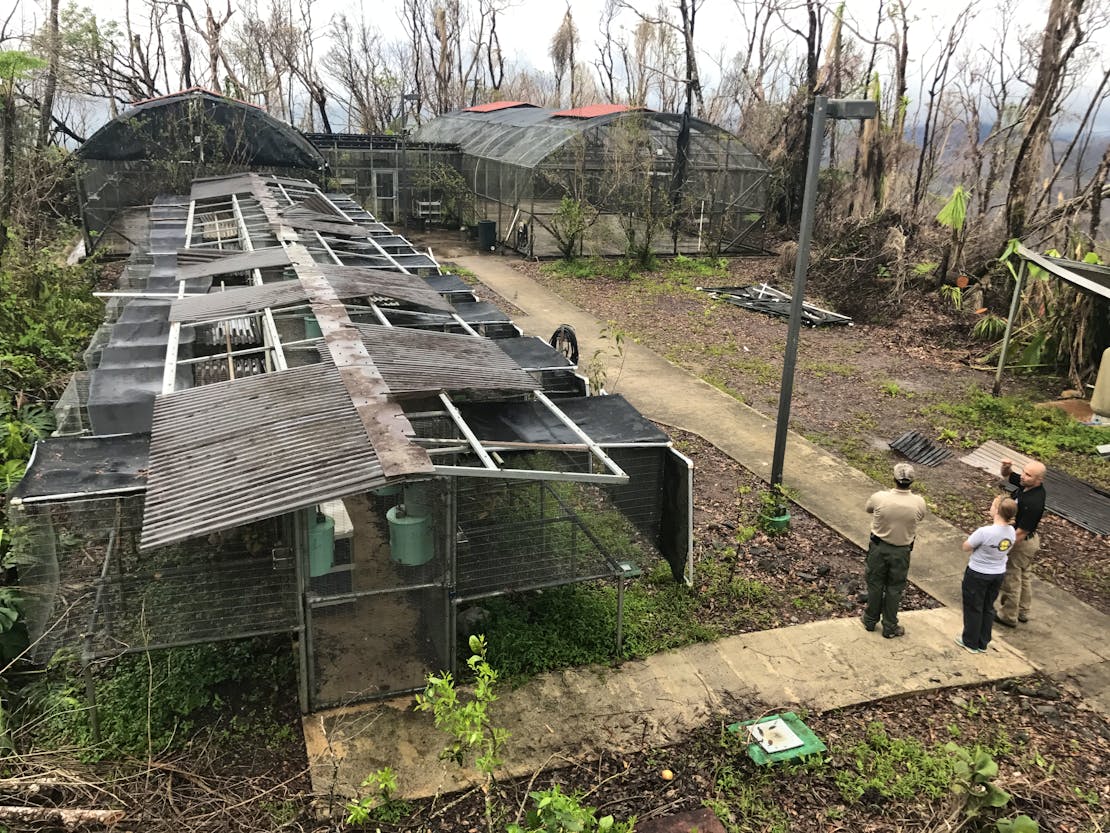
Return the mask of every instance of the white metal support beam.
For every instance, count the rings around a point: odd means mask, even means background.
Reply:
[[[590,448],[591,452],[611,474],[624,478],[624,482],[628,482],[628,475],[605,453],[606,452],[560,409],[542,391],[536,390],[535,397],[550,410],[549,411]]]
[[[456,426],[467,440],[472,450],[479,458],[487,470],[498,471],[500,467],[493,460],[483,447],[481,442],[472,431],[459,411],[446,393],[440,393],[439,398]]]

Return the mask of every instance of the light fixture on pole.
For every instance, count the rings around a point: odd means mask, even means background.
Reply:
[[[869,119],[877,117],[877,102],[869,100],[831,99],[819,95],[814,97],[811,133],[804,190],[788,330],[779,400],[770,484],[777,515],[788,517],[782,492],[783,467],[799,335],[816,202],[818,178],[823,146],[826,119]]]

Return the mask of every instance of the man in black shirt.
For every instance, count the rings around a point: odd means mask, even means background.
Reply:
[[[1032,566],[1040,546],[1037,529],[1043,514],[1045,505],[1045,489],[1043,485],[1045,467],[1041,462],[1029,461],[1020,475],[1012,471],[1012,461],[1004,459],[1001,463],[1001,476],[1018,487],[1013,496],[1017,503],[1017,515],[1014,523],[1016,534],[1016,543],[1009,553],[1006,572],[999,598],[999,609],[995,616],[996,622],[1009,627],[1016,627],[1019,622],[1027,622],[1031,601],[1031,588]]]

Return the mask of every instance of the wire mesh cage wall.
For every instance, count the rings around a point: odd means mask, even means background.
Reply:
[[[430,480],[385,488],[324,504],[314,519],[309,517],[309,551],[310,571],[306,601],[310,701],[313,709],[421,689],[428,674],[450,668],[449,619],[449,563],[451,522],[444,480]],[[313,529],[321,530],[312,544]]]
[[[23,603],[35,661],[46,662],[58,649],[70,649],[89,659],[167,647],[291,631],[298,627],[298,602],[289,522],[280,518],[147,551],[137,548],[142,522],[143,495],[99,499],[24,503],[11,507],[14,557],[18,564]]]
[[[328,161],[330,185],[338,192],[350,194],[381,222],[402,222],[410,226],[414,220],[442,223],[469,222],[474,209],[459,172],[462,163],[458,146],[410,142],[401,136],[379,135],[310,133],[305,135]]]
[[[706,122],[673,114],[632,111],[591,118],[566,117],[533,107],[517,107],[491,112],[461,112],[444,115],[420,129],[421,139],[458,142],[463,150],[462,171],[475,194],[478,217],[497,221],[501,242],[529,256],[552,256],[564,253],[568,220],[559,214],[564,196],[583,206],[585,231],[575,239],[578,254],[624,254],[642,245],[657,253],[722,253],[760,250],[768,184],[768,168],[737,136]]]
[[[498,480],[457,478],[458,525],[457,578],[456,597],[462,602],[496,595],[616,576],[622,572],[617,559],[644,551],[636,544],[645,542],[636,529],[609,500],[602,487],[562,481]]]

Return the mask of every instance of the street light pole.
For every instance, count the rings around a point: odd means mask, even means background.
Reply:
[[[826,119],[859,119],[874,118],[877,114],[877,103],[869,100],[831,100],[818,94],[814,99],[812,123],[805,181],[787,339],[783,364],[770,483],[778,517],[787,515],[782,489],[783,469],[801,319],[815,212],[816,198]]]

